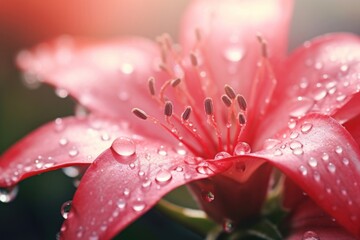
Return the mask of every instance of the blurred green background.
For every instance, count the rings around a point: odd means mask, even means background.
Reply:
[[[35,128],[57,117],[73,114],[74,102],[70,99],[60,99],[55,95],[53,90],[46,86],[42,86],[34,90],[30,90],[23,85],[20,74],[14,65],[15,54],[21,49],[30,47],[37,43],[64,33],[75,35],[83,35],[91,37],[104,38],[122,35],[140,35],[154,39],[158,35],[164,32],[169,32],[176,40],[181,14],[189,1],[145,0],[135,0],[131,1],[119,0],[98,0],[78,1],[65,0],[59,1],[31,0],[27,1],[15,0],[1,0],[0,5],[0,153],[4,152],[12,144]],[[71,199],[75,189],[70,178],[66,177],[60,170],[29,179],[20,184],[20,190],[16,200],[7,204],[0,203],[0,239],[55,239],[56,234],[59,230],[63,220],[60,214],[60,207],[63,202]],[[295,6],[295,13],[291,28],[290,41],[290,49],[315,36],[325,33],[339,31],[348,31],[360,34],[360,0],[352,0],[338,1],[334,0],[298,0]],[[201,239],[199,236],[172,222],[154,210],[152,210],[119,235],[120,239],[158,239]],[[184,194],[180,192],[174,198],[180,197]]]

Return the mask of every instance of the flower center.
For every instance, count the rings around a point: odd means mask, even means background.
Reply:
[[[148,78],[148,86],[149,92],[154,101],[158,103],[163,110],[164,121],[146,113],[145,111],[139,108],[134,108],[132,111],[134,115],[143,120],[150,120],[155,124],[160,126],[172,136],[180,142],[197,157],[216,159],[218,154],[225,153],[229,155],[242,155],[251,151],[249,144],[241,141],[243,130],[247,123],[247,103],[244,97],[236,92],[231,86],[226,84],[223,88],[223,94],[219,94],[215,84],[214,85],[201,53],[201,48],[196,46],[194,51],[189,55],[189,61],[197,74],[191,78],[182,74],[179,75],[176,71],[183,73],[183,60],[175,49],[171,39],[168,35],[163,35],[158,41],[160,46],[162,59],[159,68],[171,77],[160,86],[160,90],[156,88],[156,81],[154,77]],[[193,81],[199,81],[201,88],[199,91],[205,96],[202,103],[196,102],[187,87],[187,83]],[[172,91],[176,97],[171,101],[166,95],[166,91]],[[183,110],[180,114],[173,110],[180,104]],[[201,37],[197,30],[196,34],[199,44]]]

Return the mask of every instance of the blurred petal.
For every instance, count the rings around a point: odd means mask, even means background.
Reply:
[[[65,222],[62,228],[61,237],[66,239],[77,236],[83,239],[88,239],[91,237],[102,239],[110,239],[132,222],[143,214],[148,210],[167,193],[175,188],[193,180],[208,177],[227,169],[229,164],[217,165],[212,163],[198,162],[197,158],[177,154],[176,150],[156,140],[148,139],[144,140],[133,140],[133,154],[126,157],[122,155],[122,150],[117,151],[114,147],[103,153],[88,169],[81,181],[72,203],[72,208],[69,217]]]
[[[113,139],[120,135],[130,135],[129,131],[126,127],[126,124],[122,125],[116,122],[116,124],[108,119],[90,116],[85,118],[70,117],[62,119],[59,118],[54,121],[47,124],[32,132],[13,146],[1,156],[0,163],[0,186],[3,187],[13,185],[26,178],[35,175],[67,166],[76,165],[87,165],[93,162],[94,159],[106,149],[110,147]]]
[[[348,240],[355,239],[355,237],[350,235],[347,231],[340,226],[328,215],[321,210],[318,206],[308,199],[304,199],[306,200],[299,204],[297,206],[291,214],[287,222],[289,226],[290,235],[285,239],[292,240],[306,239],[313,240],[317,239],[336,240],[340,239],[344,240]]]
[[[230,84],[248,99],[251,86],[255,75],[257,63],[260,55],[260,45],[255,37],[260,33],[268,43],[268,51],[272,64],[277,65],[284,57],[287,50],[287,43],[288,29],[292,8],[292,1],[284,0],[263,1],[253,0],[236,1],[232,0],[220,1],[199,0],[192,2],[184,16],[181,31],[181,43],[187,54],[190,50],[198,54],[200,62],[203,62],[208,75],[212,78],[219,89],[223,88],[225,84]],[[197,29],[202,37],[198,40],[195,33]]]
[[[360,115],[357,116],[344,124],[344,126],[349,132],[353,137],[355,140],[359,145],[360,147]]]

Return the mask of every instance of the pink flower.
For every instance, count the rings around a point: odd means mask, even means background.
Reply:
[[[185,14],[181,34],[181,50],[166,34],[158,39],[158,44],[139,38],[126,38],[99,43],[63,38],[19,54],[18,64],[28,74],[34,74],[44,82],[55,86],[60,96],[69,94],[90,111],[89,115],[58,119],[34,131],[3,154],[0,161],[0,187],[10,187],[30,176],[68,166],[90,165],[83,177],[72,202],[71,210],[61,229],[62,238],[67,239],[91,237],[109,239],[151,208],[163,196],[176,187],[189,183],[201,206],[213,220],[240,227],[257,221],[269,190],[270,182],[276,181],[273,166],[287,175],[283,193],[284,203],[290,210],[289,238],[327,238],[331,235],[351,238],[360,237],[360,197],[359,193],[360,175],[359,123],[360,55],[360,38],[349,34],[331,34],[306,43],[285,59],[287,30],[292,6],[289,0],[259,1],[202,1],[193,2]],[[353,136],[339,122],[351,131]]]

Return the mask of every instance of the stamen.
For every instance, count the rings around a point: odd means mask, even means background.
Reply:
[[[195,30],[195,34],[197,42],[200,42],[202,38],[201,32],[199,28],[196,28]]]
[[[212,115],[213,113],[213,102],[211,98],[206,98],[204,102],[205,112],[208,115]]]
[[[245,114],[239,113],[238,116],[238,121],[240,125],[245,125],[246,123],[246,119],[244,115]]]
[[[235,99],[236,95],[236,94],[233,88],[230,86],[226,84],[224,88],[226,95],[231,99]]]
[[[192,110],[193,109],[189,106],[187,106],[181,116],[181,117],[183,121],[187,121],[190,117]]]
[[[170,84],[171,84],[172,87],[176,87],[177,86],[181,83],[181,79],[179,78],[175,78],[177,79],[172,80]]]
[[[172,116],[173,112],[173,105],[171,101],[166,101],[164,111],[165,116],[170,117]]]
[[[199,66],[198,65],[198,60],[195,54],[194,53],[190,53],[190,56],[191,64],[195,67]]]
[[[222,98],[222,102],[226,105],[224,106],[229,107],[232,105],[232,102],[230,98],[226,95],[222,95],[221,100]]]
[[[155,81],[154,77],[150,77],[148,80],[148,85],[150,94],[153,96],[155,95]]]
[[[257,36],[257,38],[258,40],[261,45],[261,55],[266,58],[268,57],[267,44],[267,43],[264,39],[259,33]]]
[[[148,118],[148,115],[142,110],[138,108],[133,108],[132,111],[133,114],[139,118],[145,120]]]
[[[236,99],[238,103],[239,107],[242,111],[246,111],[247,107],[247,104],[245,99],[242,95],[238,94],[236,97]]]

